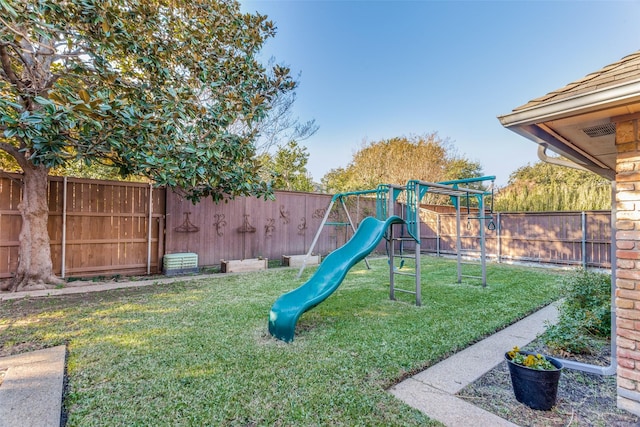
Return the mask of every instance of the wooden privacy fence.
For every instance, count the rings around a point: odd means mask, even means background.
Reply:
[[[307,252],[320,225],[332,196],[324,194],[312,193],[284,192],[276,191],[274,201],[252,198],[240,198],[224,203],[215,204],[210,199],[202,201],[195,205],[173,192],[167,192],[166,215],[166,253],[194,252],[198,254],[199,264],[205,266],[219,265],[221,260],[247,259],[256,258],[280,259],[284,255],[299,255]],[[343,207],[335,206],[331,213],[329,225],[325,226],[314,249],[314,254],[325,255],[343,245],[352,235]],[[375,199],[354,197],[345,204],[352,219],[357,225],[364,217],[375,215]]]
[[[275,200],[243,198],[217,204],[208,199],[194,205],[173,192],[152,187],[148,184],[55,177],[49,177],[49,232],[51,239],[52,259],[55,273],[63,277],[76,276],[155,274],[162,272],[162,258],[166,253],[197,252],[200,266],[219,266],[221,260],[259,258],[279,259],[284,255],[305,254],[309,248],[331,199],[330,195],[313,193],[275,192]],[[587,212],[515,213],[494,214],[495,230],[485,230],[487,255],[499,261],[522,261],[609,268],[611,264],[611,217],[609,212],[591,211]],[[11,277],[17,266],[21,219],[18,207],[21,197],[21,174],[3,174],[0,178],[0,278]],[[422,209],[422,252],[438,254],[455,254],[456,240],[455,214]],[[344,244],[352,235],[342,208],[338,205],[333,211],[317,242],[314,253],[325,255]],[[461,240],[463,254],[476,257],[480,254],[479,222],[462,215]],[[375,215],[375,199],[352,196],[346,204],[353,221],[357,224],[365,217]],[[385,252],[384,240],[376,249]],[[405,249],[411,250],[411,243],[406,243]]]
[[[165,189],[154,189],[148,184],[55,177],[49,177],[49,231],[54,272],[61,277],[78,276],[112,275],[117,274],[127,275],[155,273],[159,271],[160,261],[164,253],[163,243],[164,233]],[[9,278],[16,270],[18,259],[18,238],[22,221],[18,208],[22,195],[20,174],[4,174],[0,179],[0,278]]]
[[[607,211],[596,211],[574,212],[564,211],[560,212],[494,213],[492,221],[495,229],[485,228],[486,255],[500,262],[505,261],[531,262],[589,267],[611,268],[611,213]],[[422,251],[438,254],[456,254],[456,216],[451,213],[437,214],[423,211],[422,216],[424,222],[422,230]],[[461,215],[461,254],[473,257],[480,257],[480,225],[478,220],[473,218],[476,214],[472,214],[469,220],[466,214]],[[486,218],[487,226],[490,220]]]

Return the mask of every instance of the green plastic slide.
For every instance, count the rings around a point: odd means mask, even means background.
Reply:
[[[381,221],[373,217],[368,217],[363,220],[356,232],[346,244],[332,252],[326,257],[311,278],[305,283],[296,289],[282,295],[274,303],[269,314],[269,331],[271,335],[286,342],[293,341],[296,323],[301,315],[323,301],[337,289],[350,269],[375,249],[384,235],[387,228],[393,224],[405,222],[398,216],[391,216],[385,221]]]

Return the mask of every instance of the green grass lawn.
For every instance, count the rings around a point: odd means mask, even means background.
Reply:
[[[32,348],[65,344],[69,345],[67,398],[68,426],[283,425],[404,425],[433,425],[438,424],[389,395],[385,389],[558,298],[559,271],[492,264],[488,264],[488,286],[484,288],[477,284],[456,284],[456,261],[423,256],[422,273],[422,308],[413,305],[413,295],[399,293],[397,302],[388,300],[388,265],[386,259],[373,260],[369,271],[362,262],[352,269],[337,292],[298,320],[295,339],[290,345],[273,339],[267,332],[268,313],[277,296],[300,285],[314,270],[307,268],[302,279],[296,280],[296,269],[275,269],[265,272],[223,276],[141,288],[72,296],[4,302],[0,306],[0,345],[6,355],[30,344]],[[401,276],[404,288],[413,287],[412,278]]]

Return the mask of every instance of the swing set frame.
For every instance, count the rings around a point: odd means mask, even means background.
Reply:
[[[421,199],[428,193],[445,195],[449,196],[456,210],[456,229],[457,277],[458,283],[462,283],[462,277],[473,277],[462,275],[461,234],[461,207],[460,198],[466,197],[468,207],[470,197],[476,197],[479,205],[479,215],[471,218],[469,207],[467,212],[467,220],[476,219],[480,220],[480,233],[482,278],[482,286],[486,288],[486,253],[484,228],[486,219],[490,220],[490,224],[494,224],[490,230],[496,229],[493,220],[493,184],[496,176],[484,176],[473,178],[454,180],[434,183],[417,180],[409,180],[406,186],[400,186],[392,184],[379,184],[376,189],[338,193],[333,196],[324,214],[322,221],[298,272],[297,278],[300,278],[306,266],[306,261],[310,257],[322,231],[325,225],[338,225],[327,221],[332,209],[336,203],[340,204],[344,210],[350,227],[355,234],[356,227],[345,203],[345,198],[352,196],[375,195],[376,199],[376,217],[380,220],[384,220],[394,213],[396,201],[401,193],[406,193],[406,202],[403,214],[399,215],[405,220],[407,233],[415,242],[416,276],[416,291],[403,291],[416,294],[416,305],[421,305],[420,286],[420,247],[421,243],[420,228],[421,222],[419,212]],[[390,246],[389,255],[390,263],[390,297],[394,300],[394,240],[406,240],[406,236],[394,239],[392,229],[389,233]],[[465,184],[485,181],[491,181],[491,192],[460,186]],[[489,216],[485,215],[485,208],[484,197],[492,195]],[[369,261],[365,258],[366,267],[370,268]]]

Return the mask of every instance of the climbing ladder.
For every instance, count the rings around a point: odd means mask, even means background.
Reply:
[[[421,307],[421,282],[420,259],[420,250],[419,243],[411,233],[405,236],[402,230],[405,226],[404,224],[395,224],[390,227],[388,235],[388,250],[390,273],[390,300],[396,300],[396,292],[401,292],[415,295],[415,304]],[[408,202],[400,206],[400,212],[395,212],[398,205],[398,198],[408,187],[391,185],[389,183],[388,187],[390,196],[387,201],[387,212],[391,215],[398,215],[408,223]],[[396,284],[396,276],[409,276],[414,278],[415,288],[409,289],[399,288]],[[404,249],[404,243],[408,241],[415,242],[416,249],[413,255],[406,255]],[[415,263],[415,267],[413,272],[402,270],[404,265],[405,259],[413,259]],[[396,268],[395,261],[400,258],[400,266]],[[400,253],[396,253],[396,243],[400,249]],[[396,227],[401,227],[400,233],[396,233]],[[410,192],[406,192],[408,200]]]

